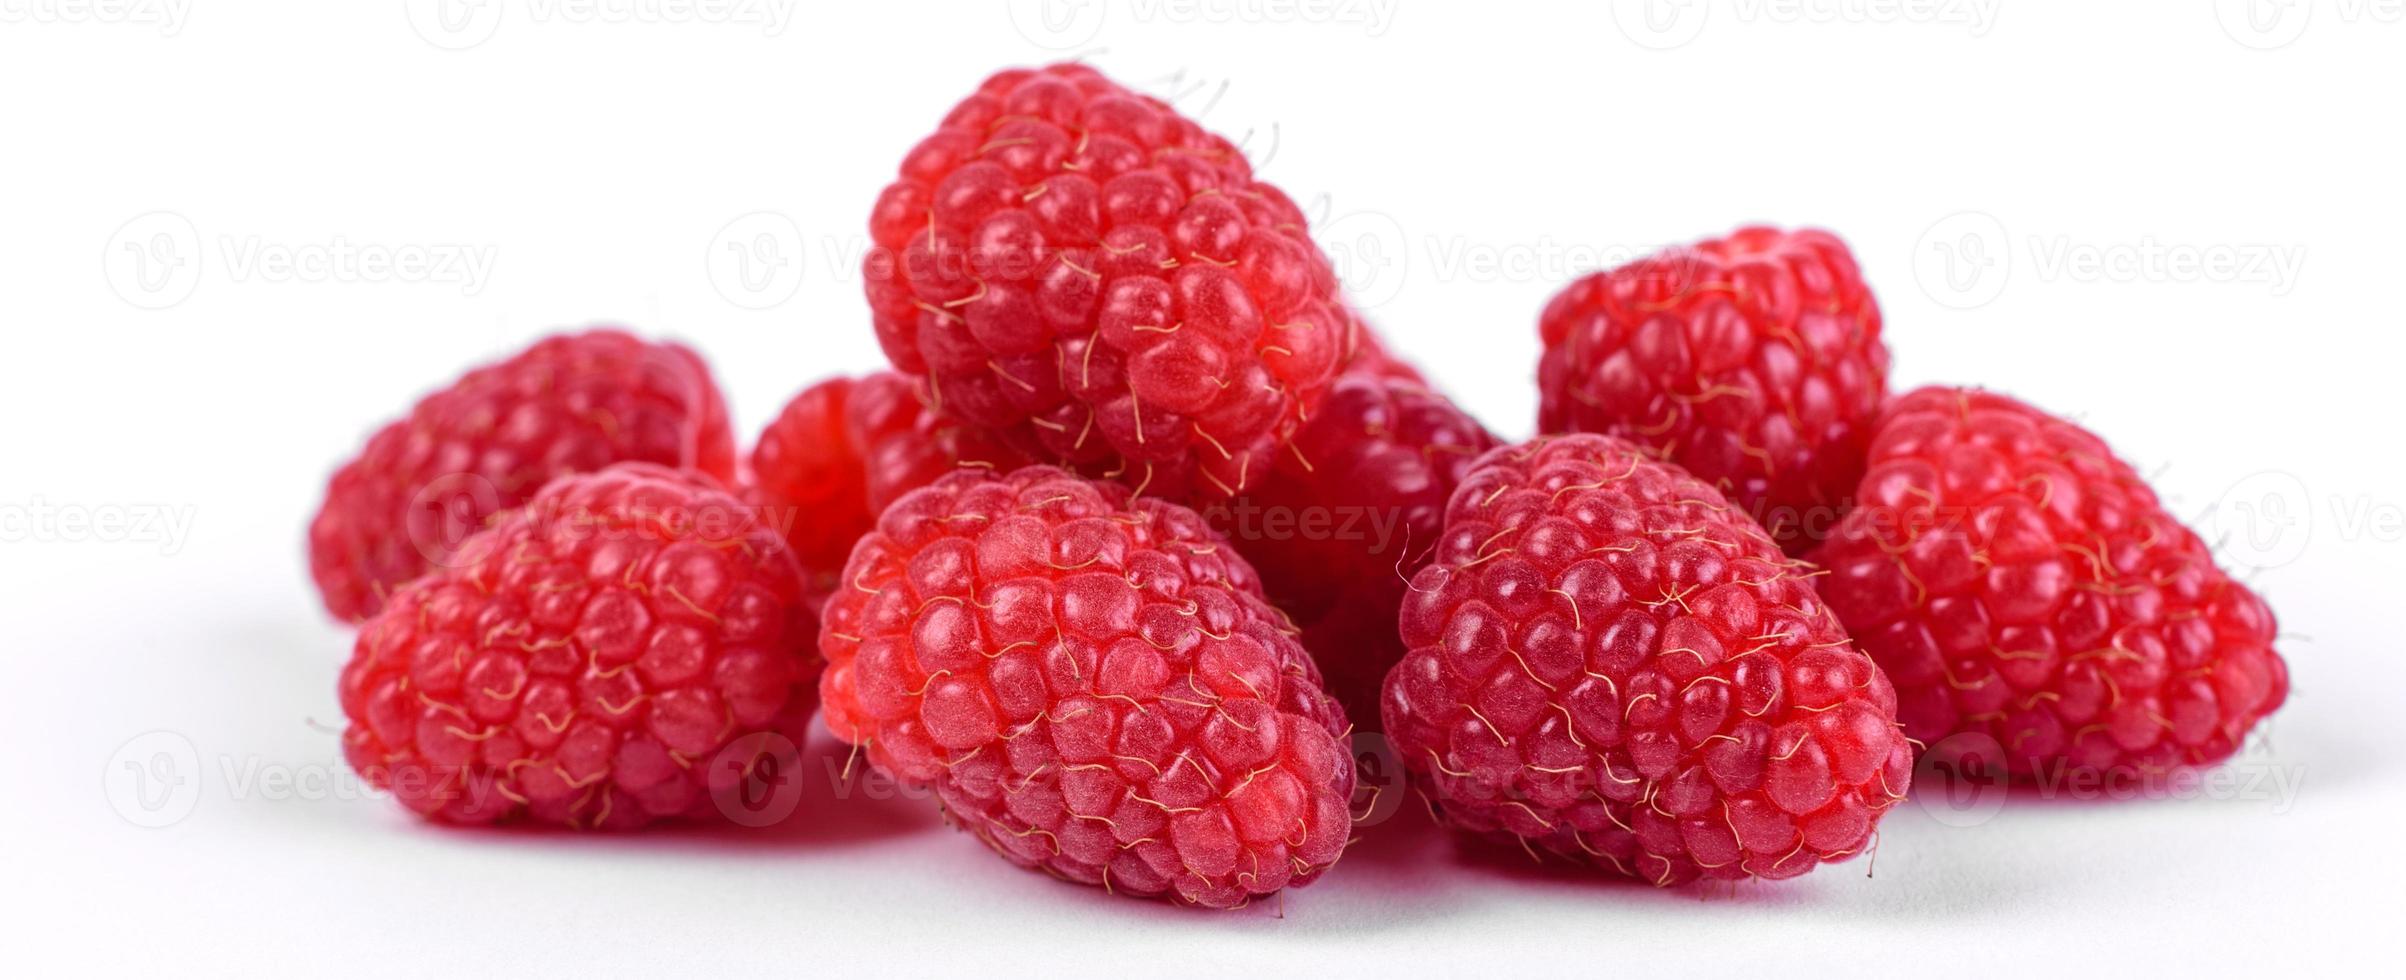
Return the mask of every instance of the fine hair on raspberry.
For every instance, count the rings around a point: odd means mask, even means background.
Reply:
[[[1885,394],[1888,362],[1880,310],[1846,245],[1828,232],[1751,227],[1581,278],[1553,298],[1541,317],[1540,431],[1593,432],[1615,435],[1655,450],[1714,486],[1762,523],[1791,554],[1799,554],[1834,526],[1859,478],[1870,426]]]
[[[724,403],[704,363],[690,350],[677,344],[649,342],[620,330],[607,328],[547,337],[505,360],[477,368],[418,402],[404,417],[376,431],[356,456],[333,473],[308,533],[311,572],[330,613],[352,623],[373,615],[393,588],[450,559],[451,548],[491,516],[523,502],[552,478],[628,461],[692,468],[726,481],[734,476],[734,443]]]
[[[1909,788],[1912,753],[1896,723],[1894,693],[1869,656],[1856,648],[1795,561],[1784,556],[1762,528],[1702,481],[1611,437],[1574,434],[1495,450],[1476,463],[1451,498],[1437,555],[1415,578],[1399,617],[1407,655],[1388,677],[1383,705],[1386,731],[1403,763],[1445,824],[1663,886],[1701,879],[1788,878],[1860,853],[1871,844],[1877,821]]]
[[[777,532],[758,520],[751,506],[702,473],[628,463],[561,478],[462,543],[452,563],[406,584],[362,628],[339,683],[346,759],[369,782],[429,819],[462,825],[517,821],[614,830],[723,813],[727,794],[761,764],[790,764],[813,706],[817,668],[800,569]]]
[[[1176,500],[1230,497],[1264,475],[1274,454],[1312,414],[1338,368],[1351,357],[1358,329],[1330,263],[1307,234],[1305,216],[1283,192],[1256,178],[1240,149],[1158,99],[1131,91],[1081,63],[997,72],[958,105],[907,156],[874,207],[864,277],[879,341],[898,371],[925,379],[937,412],[988,428],[1026,455]]]
[[[1830,572],[1822,587],[1831,604],[1895,682],[1907,733],[1933,746],[1954,771],[1994,770],[2037,782],[2094,773],[2127,776],[2219,762],[2238,750],[2249,731],[2287,699],[2288,670],[2275,648],[2276,619],[2258,595],[2217,566],[2207,544],[2165,509],[2144,479],[2093,433],[2006,395],[1932,386],[1898,397],[1880,419],[1858,505],[1813,557]]]
[[[963,470],[898,500],[858,546],[826,611],[820,645],[830,664],[821,686],[828,727],[881,770],[911,785],[932,786],[953,821],[1010,861],[1071,881],[1187,904],[1227,908],[1315,880],[1335,862],[1349,835],[1353,769],[1345,719],[1285,618],[1262,599],[1253,569],[1192,510],[1046,466],[1003,474]]]
[[[1227,504],[1204,505],[1200,511],[1229,537],[1262,574],[1266,595],[1295,620],[1334,694],[1359,726],[1376,727],[1379,686],[1403,651],[1393,624],[1409,578],[1434,553],[1447,499],[1474,460],[1498,444],[1482,424],[1391,359],[1361,360],[1337,381],[1321,410],[1277,458],[1272,472],[1255,491]]]

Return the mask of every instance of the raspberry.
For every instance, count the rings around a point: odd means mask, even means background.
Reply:
[[[357,456],[335,472],[309,531],[311,569],[327,609],[339,619],[357,622],[373,615],[393,588],[448,560],[452,546],[491,515],[520,504],[552,478],[630,460],[696,468],[723,479],[733,476],[734,447],[724,404],[701,358],[680,345],[649,343],[616,329],[550,336],[507,360],[479,367],[417,403],[406,417],[375,432]]]
[[[1448,497],[1473,460],[1497,442],[1477,421],[1419,382],[1409,369],[1389,360],[1357,361],[1324,401],[1322,408],[1277,460],[1258,490],[1231,505],[1207,506],[1204,515],[1227,533],[1262,576],[1265,593],[1302,627],[1306,645],[1350,716],[1375,723],[1380,683],[1404,652],[1393,627],[1406,580],[1432,555]]]
[[[442,823],[483,824],[516,819],[578,827],[631,828],[664,818],[701,817],[766,757],[788,763],[811,709],[817,659],[811,656],[799,569],[782,542],[745,504],[706,476],[639,462],[561,478],[462,543],[447,564],[397,589],[382,611],[363,625],[338,690],[350,724],[342,740],[350,766],[414,811]]]
[[[1264,472],[1277,448],[1305,421],[1354,345],[1358,322],[1342,301],[1333,267],[1307,236],[1305,217],[1281,191],[1255,179],[1239,149],[1155,99],[1131,92],[1082,64],[995,73],[910,152],[873,210],[865,279],[879,341],[897,369],[929,380],[935,406],[952,417],[990,428],[1020,452],[1176,500],[1214,499],[1239,493]]]
[[[2275,617],[2257,596],[2216,567],[2206,544],[2163,509],[2147,484],[2092,433],[2001,394],[1933,386],[1899,397],[1880,418],[1856,508],[1814,556],[1831,573],[1821,587],[1829,602],[1896,683],[1906,733],[1933,746],[1951,735],[1945,754],[1958,765],[2041,779],[2068,772],[2144,773],[2219,761],[2235,752],[2250,728],[2284,702],[2287,667],[2274,649]]]
[[[892,372],[881,372],[864,379],[847,415],[847,435],[862,455],[867,468],[870,510],[876,515],[904,495],[964,466],[1007,472],[1035,461],[1004,445],[989,432],[945,418],[930,410],[918,384]]]
[[[1552,299],[1541,318],[1540,431],[1608,433],[1654,449],[1717,487],[1765,524],[1785,549],[1799,554],[1829,529],[1861,474],[1864,448],[1885,391],[1888,360],[1878,307],[1844,244],[1826,232],[1755,227],[1583,278]]]
[[[855,542],[872,524],[864,461],[846,433],[846,411],[861,386],[851,378],[835,378],[810,386],[789,402],[757,439],[750,457],[752,498],[784,536],[806,573],[829,580],[819,584],[818,591],[832,591],[832,583]]]
[[[1315,879],[1335,861],[1349,834],[1353,773],[1342,712],[1322,691],[1317,670],[1280,615],[1261,598],[1253,570],[1191,510],[1048,467],[1029,467],[1004,475],[962,470],[898,501],[855,550],[820,636],[831,667],[821,682],[828,727],[882,771],[911,785],[932,786],[957,823],[1013,862],[1112,891],[1226,908]]]
[[[806,571],[833,582],[848,558],[855,542],[872,528],[877,514],[899,497],[963,466],[1008,470],[1033,462],[998,444],[983,431],[944,420],[927,410],[912,380],[888,371],[857,379],[838,378],[816,384],[793,399],[761,435],[750,460],[760,499],[784,532]]]
[[[1462,830],[1507,839],[1665,886],[1696,879],[1787,878],[1861,851],[1880,817],[1909,787],[1911,752],[1895,721],[1895,692],[1764,530],[1704,482],[1612,437],[1574,434],[1495,451],[1477,462],[1450,499],[1438,555],[1414,579],[1399,619],[1408,654],[1388,677],[1383,708],[1389,739],[1442,820]]]

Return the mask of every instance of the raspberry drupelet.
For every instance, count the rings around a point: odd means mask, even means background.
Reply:
[[[475,369],[417,403],[406,416],[376,432],[357,455],[334,473],[308,532],[311,572],[329,612],[352,623],[374,615],[391,589],[448,560],[451,548],[493,514],[518,505],[553,478],[628,460],[694,468],[724,480],[733,477],[735,449],[724,403],[705,365],[691,350],[671,343],[650,343],[614,328],[550,336],[506,360]]]
[[[1028,467],[1003,476],[965,469],[901,499],[854,551],[842,588],[827,605],[820,646],[830,665],[821,685],[828,727],[882,771],[912,785],[932,786],[954,822],[1015,863],[1116,892],[1226,909],[1315,879],[1336,860],[1349,835],[1353,772],[1344,718],[1285,619],[1261,598],[1253,570],[1191,510],[1048,467]]]
[[[1442,822],[1665,886],[1697,879],[1788,878],[1863,851],[1879,819],[1909,788],[1912,751],[1896,723],[1894,693],[1869,656],[1857,649],[1794,561],[1785,557],[1762,528],[1702,481],[1615,438],[1574,434],[1496,450],[1478,461],[1451,498],[1437,555],[1415,578],[1399,619],[1408,654],[1387,679],[1383,709],[1388,737]]]
[[[1026,455],[1181,502],[1232,496],[1263,476],[1280,445],[1307,420],[1355,344],[1358,322],[1340,297],[1338,280],[1289,197],[1258,179],[1239,149],[1153,98],[1129,91],[1082,64],[993,74],[907,155],[870,217],[875,248],[864,262],[866,287],[880,344],[899,371],[926,379],[938,411],[990,429]]]
[[[963,467],[1005,471],[1033,463],[976,428],[941,418],[928,410],[915,381],[886,370],[858,379],[836,378],[813,385],[795,397],[762,433],[750,457],[755,493],[770,521],[782,529],[819,592],[830,592],[856,542],[873,527],[877,515],[902,495]]]
[[[864,459],[871,515],[879,514],[907,493],[919,489],[962,467],[1006,473],[1037,461],[1005,445],[989,431],[942,416],[930,409],[922,383],[892,372],[880,372],[863,379],[847,412],[846,434]]]
[[[749,456],[747,498],[756,503],[767,522],[781,531],[816,592],[830,592],[854,543],[872,525],[865,464],[859,448],[847,435],[847,408],[857,404],[861,382],[840,376],[810,386],[790,400],[760,434]]]
[[[429,819],[458,825],[512,821],[619,830],[671,818],[709,818],[741,779],[768,758],[789,766],[813,705],[818,666],[800,572],[782,539],[743,502],[705,474],[631,462],[561,478],[463,542],[448,563],[402,586],[361,629],[338,690],[349,725],[342,739],[347,762],[370,782]]]
[[[1234,507],[1206,506],[1203,513],[1227,533],[1262,576],[1266,595],[1301,626],[1305,640],[1333,693],[1359,725],[1375,726],[1383,677],[1404,652],[1393,625],[1410,576],[1433,555],[1448,497],[1475,459],[1498,444],[1478,422],[1394,361],[1359,361],[1336,384],[1317,415],[1278,456],[1272,473]]]
[[[1830,571],[1821,591],[1896,684],[1906,731],[1959,765],[2041,780],[2076,773],[2142,774],[2219,761],[2236,752],[2250,728],[2283,704],[2288,688],[2286,665],[2274,648],[2275,616],[2255,594],[2217,567],[2205,542],[2166,511],[2140,476],[2093,433],[2009,397],[1979,390],[1932,387],[1901,396],[1882,414],[1856,508],[1812,557]]]
[[[1656,450],[1716,487],[1768,528],[1787,551],[1798,555],[1834,526],[1859,478],[1870,426],[1885,394],[1888,359],[1878,306],[1844,243],[1826,232],[1749,227],[1722,238],[1668,251],[1576,281],[1552,300],[1541,317],[1540,431],[1608,433]]]

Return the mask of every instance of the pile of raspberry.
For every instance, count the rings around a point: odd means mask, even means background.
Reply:
[[[1391,756],[1443,826],[1651,885],[1793,877],[1867,853],[1926,758],[1954,773],[2030,781],[2160,774],[2228,759],[2288,692],[2271,612],[2099,437],[1998,392],[1942,386],[1892,394],[1880,309],[1847,246],[1826,231],[1748,227],[1567,283],[1539,316],[1539,436],[1506,443],[1447,397],[1354,312],[1302,212],[1227,140],[1085,65],[995,73],[910,149],[871,212],[866,311],[891,369],[808,384],[739,456],[722,394],[693,350],[611,328],[561,334],[467,372],[384,425],[332,476],[307,540],[324,605],[358,632],[338,684],[349,764],[413,813],[443,824],[517,823],[626,830],[677,820],[759,825],[761,787],[795,764],[814,716],[865,765],[930,795],[958,827],[1013,864],[1124,895],[1232,909],[1320,879],[1363,833],[1357,754]]]

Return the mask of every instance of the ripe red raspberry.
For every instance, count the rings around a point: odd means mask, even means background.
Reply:
[[[702,816],[765,756],[787,763],[809,715],[818,660],[811,654],[799,570],[783,542],[737,498],[703,474],[629,463],[561,478],[462,543],[448,564],[402,586],[363,628],[338,686],[349,724],[342,741],[350,766],[413,810],[443,823],[482,824],[515,819],[580,827],[630,828],[663,818]]]
[[[879,514],[901,497],[965,466],[1003,473],[1033,464],[1036,460],[1004,444],[992,432],[942,416],[930,408],[920,383],[891,372],[880,372],[863,379],[847,413],[846,434],[862,455],[868,476],[868,497],[872,516]]]
[[[749,460],[748,498],[759,505],[766,521],[780,530],[808,577],[825,580],[814,583],[814,591],[829,593],[854,543],[874,522],[867,498],[867,475],[861,453],[846,434],[846,413],[860,385],[854,379],[838,377],[808,387],[789,402],[757,438]]]
[[[1856,508],[1814,556],[1831,573],[1820,586],[1830,603],[1896,684],[1906,733],[1931,745],[1958,732],[1986,737],[1947,743],[1952,762],[2046,779],[2070,772],[2150,772],[2217,761],[2234,753],[2251,727],[2282,704],[2288,688],[2285,663],[2273,648],[2275,617],[2257,596],[2216,567],[2207,545],[2162,508],[2150,487],[2094,434],[2008,397],[1983,391],[1932,387],[1901,396],[1882,414]]]
[[[944,419],[927,410],[914,381],[889,371],[859,379],[835,378],[810,387],[793,399],[762,433],[749,461],[761,502],[769,507],[770,520],[783,530],[807,573],[835,581],[857,540],[874,526],[876,515],[897,498],[961,467],[980,467],[1006,471],[1033,462],[1000,445],[985,432]]]
[[[1884,395],[1888,362],[1878,307],[1844,244],[1828,233],[1753,227],[1583,278],[1554,298],[1542,315],[1541,432],[1604,432],[1653,448],[1718,488],[1763,523],[1790,553],[1799,553],[1828,532],[1855,486],[1872,422]]]
[[[1029,467],[1001,476],[967,469],[901,499],[856,550],[820,634],[830,667],[821,684],[828,726],[881,770],[913,785],[932,785],[954,820],[1008,859],[1068,880],[1191,904],[1226,908],[1314,879],[1335,861],[1348,836],[1353,775],[1344,719],[1285,620],[1261,598],[1253,570],[1193,511],[1048,467]]]
[[[1333,268],[1307,235],[1305,217],[1281,191],[1255,179],[1239,150],[1156,99],[1129,91],[1082,64],[995,73],[910,152],[874,207],[865,279],[880,342],[897,369],[930,379],[935,407],[950,416],[991,428],[1024,453],[1177,500],[1231,496],[1261,476],[1277,449],[1308,417],[1354,344],[1358,323],[1341,299]]]
[[[1399,621],[1409,653],[1388,678],[1383,706],[1388,736],[1443,820],[1464,830],[1502,837],[1662,885],[1706,878],[1787,878],[1860,852],[1881,815],[1908,789],[1912,751],[1895,723],[1895,692],[1764,530],[1705,483],[1614,438],[1577,434],[1495,451],[1480,459],[1451,498],[1437,558],[1416,576]]]
[[[1240,500],[1204,508],[1205,517],[1230,537],[1262,576],[1265,593],[1298,624],[1331,692],[1360,723],[1376,724],[1381,682],[1404,651],[1393,626],[1409,577],[1433,555],[1447,499],[1474,459],[1498,443],[1480,424],[1396,362],[1356,361],[1256,490]]]
[[[724,479],[733,475],[734,445],[724,405],[703,361],[682,345],[649,343],[613,328],[550,336],[507,360],[475,369],[417,403],[407,416],[376,431],[356,457],[335,472],[309,531],[311,571],[331,614],[355,622],[373,615],[393,588],[448,560],[452,548],[493,514],[518,505],[553,478],[629,460],[695,468]]]

